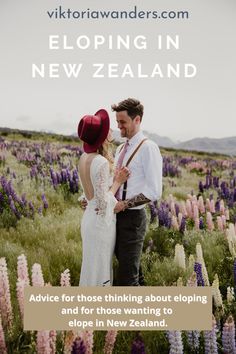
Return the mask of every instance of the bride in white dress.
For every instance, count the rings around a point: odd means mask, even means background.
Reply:
[[[116,229],[116,216],[114,209],[117,202],[115,195],[120,186],[129,178],[129,170],[124,167],[116,172],[112,186],[110,188],[110,165],[105,153],[111,135],[109,129],[110,126],[108,113],[104,110],[100,110],[93,116],[86,116],[81,119],[78,128],[78,134],[83,143],[85,153],[80,157],[79,166],[79,171],[80,179],[87,202],[87,206],[82,219],[81,226],[82,248],[82,263],[79,286],[107,286],[112,285],[112,259],[115,247]]]

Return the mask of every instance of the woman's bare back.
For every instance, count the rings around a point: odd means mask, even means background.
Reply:
[[[91,173],[90,175],[92,161],[99,155],[96,153],[91,153],[89,154],[85,153],[80,157],[79,164],[79,172],[80,178],[83,188],[85,196],[88,201],[92,200],[94,197],[94,190],[93,185],[91,179]]]

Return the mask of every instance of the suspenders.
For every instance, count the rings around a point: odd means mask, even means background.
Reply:
[[[129,158],[125,166],[127,167],[137,152],[141,146],[147,139],[148,138],[146,138],[142,140],[136,148],[132,154]],[[122,200],[125,200],[126,199],[127,185],[127,180],[124,184],[124,186],[122,196]],[[119,153],[120,153],[124,146],[125,145],[123,145],[120,150]]]

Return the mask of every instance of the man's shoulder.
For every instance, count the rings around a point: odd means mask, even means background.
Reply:
[[[155,149],[159,150],[159,147],[156,142],[146,137],[144,138],[146,139],[142,145],[143,145],[143,150],[146,150]]]

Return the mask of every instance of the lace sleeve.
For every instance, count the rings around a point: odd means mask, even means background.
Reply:
[[[109,191],[109,184],[110,180],[109,171],[109,166],[108,161],[104,161],[98,168],[96,172],[95,181],[94,198],[95,196],[96,207],[98,210],[97,214],[98,212],[99,219],[102,219],[103,224],[104,222],[108,225],[109,225],[113,218],[114,214],[114,208],[117,202],[117,201],[112,192]]]

